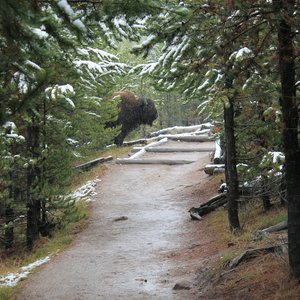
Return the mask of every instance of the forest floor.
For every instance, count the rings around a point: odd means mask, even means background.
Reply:
[[[201,221],[192,221],[187,210],[193,206],[197,207],[216,193],[219,179],[206,175],[202,169],[209,161],[209,152],[183,154],[165,154],[168,158],[195,159],[193,164],[171,166],[161,165],[118,165],[114,163],[108,164],[108,169],[97,186],[98,195],[94,196],[92,204],[92,214],[87,228],[82,231],[67,250],[57,255],[22,283],[22,288],[16,299],[62,299],[66,300],[123,299],[186,299],[190,300],[201,299],[285,299],[273,296],[275,287],[280,292],[280,286],[269,285],[273,270],[264,273],[263,262],[269,268],[273,257],[261,258],[259,276],[245,264],[237,271],[224,273],[223,265],[218,263],[229,247],[233,246],[231,255],[234,255],[236,241],[230,243],[225,239],[218,239],[227,229],[227,223],[223,224],[223,228],[217,232],[211,229],[209,218],[205,218]],[[277,282],[281,287],[280,278],[287,277],[283,270]],[[190,148],[195,143],[186,143]],[[146,154],[155,158],[157,154]],[[272,269],[279,267],[271,264]],[[261,278],[259,284],[255,278]],[[290,295],[288,299],[297,299]],[[261,276],[268,278],[265,282]],[[208,143],[202,143],[205,148]],[[255,290],[257,297],[253,297]]]

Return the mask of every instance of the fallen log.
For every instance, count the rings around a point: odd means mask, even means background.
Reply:
[[[204,172],[209,175],[213,175],[215,173],[220,172],[224,172],[225,170],[225,164],[209,164],[204,167]]]
[[[192,219],[197,219],[197,216],[201,217],[198,219],[200,220],[202,216],[207,214],[213,211],[217,208],[227,203],[227,200],[226,193],[224,193],[213,197],[206,202],[202,204],[197,208],[193,207],[189,210],[190,215]]]
[[[233,259],[229,264],[229,269],[232,269],[238,266],[241,262],[246,261],[247,261],[256,257],[259,255],[271,253],[275,253],[282,254],[284,251],[284,245],[273,245],[275,246],[271,246],[263,248],[249,249],[244,252],[240,255]]]
[[[226,199],[226,193],[221,193],[217,195],[212,197],[206,202],[200,205],[200,208],[206,206],[213,205],[211,204],[217,203],[221,200]]]
[[[201,135],[205,134],[210,135],[210,131],[212,130],[209,129],[205,129],[201,130],[197,130],[192,134],[197,135]]]
[[[217,140],[215,143],[215,149],[214,158],[213,160],[214,164],[221,164],[222,160],[222,150],[220,144],[220,140]]]
[[[198,209],[192,208],[189,210],[190,214],[192,220],[202,220],[202,217],[200,216],[198,211],[196,210]]]
[[[201,125],[185,126],[176,126],[167,128],[154,132],[153,132],[149,135],[154,136],[158,136],[162,134],[177,134],[182,133],[195,132],[195,131],[203,128],[203,124],[199,124]],[[205,129],[207,129],[206,127]]]
[[[104,157],[98,158],[93,160],[79,165],[74,167],[74,169],[84,171],[88,171],[92,168],[98,165],[99,164],[109,161],[113,160],[113,157],[111,156],[107,156],[109,157]]]
[[[140,151],[143,147],[139,146],[135,146],[137,147],[133,147],[131,150],[132,153],[135,153]]]
[[[188,148],[181,148],[163,147],[150,147],[145,149],[147,150],[145,151],[150,152],[170,152],[209,152],[214,150],[214,147],[210,147]]]
[[[189,164],[195,162],[195,160],[181,160],[163,159],[139,159],[121,158],[117,158],[116,163],[121,164],[155,164],[172,165],[176,165]]]
[[[161,135],[157,137],[158,139],[167,138],[171,140],[176,140],[188,142],[203,142],[210,141],[208,135],[183,135],[177,134],[179,135]]]
[[[123,146],[130,146],[140,144],[147,144],[148,140],[146,139],[137,139],[139,140],[125,141],[123,142]]]
[[[145,154],[146,153],[146,149],[150,147],[153,147],[158,146],[162,144],[167,142],[168,140],[169,139],[165,138],[159,141],[154,142],[145,146],[141,148],[139,148],[141,149],[129,158],[129,159],[133,160]]]
[[[281,222],[275,225],[269,227],[262,230],[261,231],[265,233],[270,233],[279,231],[287,229],[288,227],[287,221],[282,221],[284,222]]]
[[[128,158],[129,159],[134,160],[132,159],[137,159],[139,157],[143,156],[146,152],[145,148],[143,146],[140,150]]]

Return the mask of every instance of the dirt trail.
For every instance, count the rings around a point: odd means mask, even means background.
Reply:
[[[93,213],[88,226],[78,237],[69,249],[53,258],[49,263],[30,276],[21,292],[16,299],[61,299],[65,300],[126,299],[198,299],[201,292],[194,284],[198,270],[205,267],[207,253],[206,248],[211,239],[203,230],[201,222],[191,221],[187,211],[192,205],[196,206],[199,204],[185,196],[187,190],[207,181],[207,176],[200,169],[209,161],[208,152],[202,153],[189,153],[188,158],[198,160],[193,164],[172,166],[160,165],[117,165],[113,163],[109,165],[109,169],[97,187],[98,195],[94,197],[93,208]],[[173,290],[173,285],[187,279],[189,290]],[[186,154],[169,154],[168,158],[176,157],[187,158]],[[191,147],[195,147],[195,143],[185,143]],[[202,143],[205,148],[209,143]]]

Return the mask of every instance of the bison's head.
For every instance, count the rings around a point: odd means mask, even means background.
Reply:
[[[154,101],[148,98],[142,98],[144,97],[140,98],[139,97],[140,107],[140,118],[141,124],[146,124],[152,126],[153,122],[157,117],[158,116]]]

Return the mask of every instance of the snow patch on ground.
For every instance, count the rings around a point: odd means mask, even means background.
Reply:
[[[12,287],[17,285],[20,280],[27,278],[31,271],[37,267],[49,261],[51,256],[46,256],[48,257],[43,258],[32,263],[26,266],[21,267],[19,272],[14,273],[10,273],[6,275],[0,275],[0,287],[8,286]],[[97,195],[96,188],[97,183],[101,181],[98,177],[97,179],[87,181],[87,182],[75,191],[66,197],[76,201],[81,200],[88,202],[93,201],[91,197]]]
[[[31,271],[37,267],[49,261],[50,259],[50,257],[48,256],[44,258],[43,258],[32,263],[26,266],[22,267],[21,268],[19,272],[14,273],[10,273],[6,275],[0,275],[0,287],[8,286],[12,287],[17,285],[19,281],[24,279],[27,278]]]
[[[97,195],[96,188],[97,183],[101,181],[101,179],[97,178],[96,179],[87,181],[84,185],[80,187],[75,191],[67,196],[69,198],[76,201],[81,200],[88,202],[95,201],[90,197]]]

